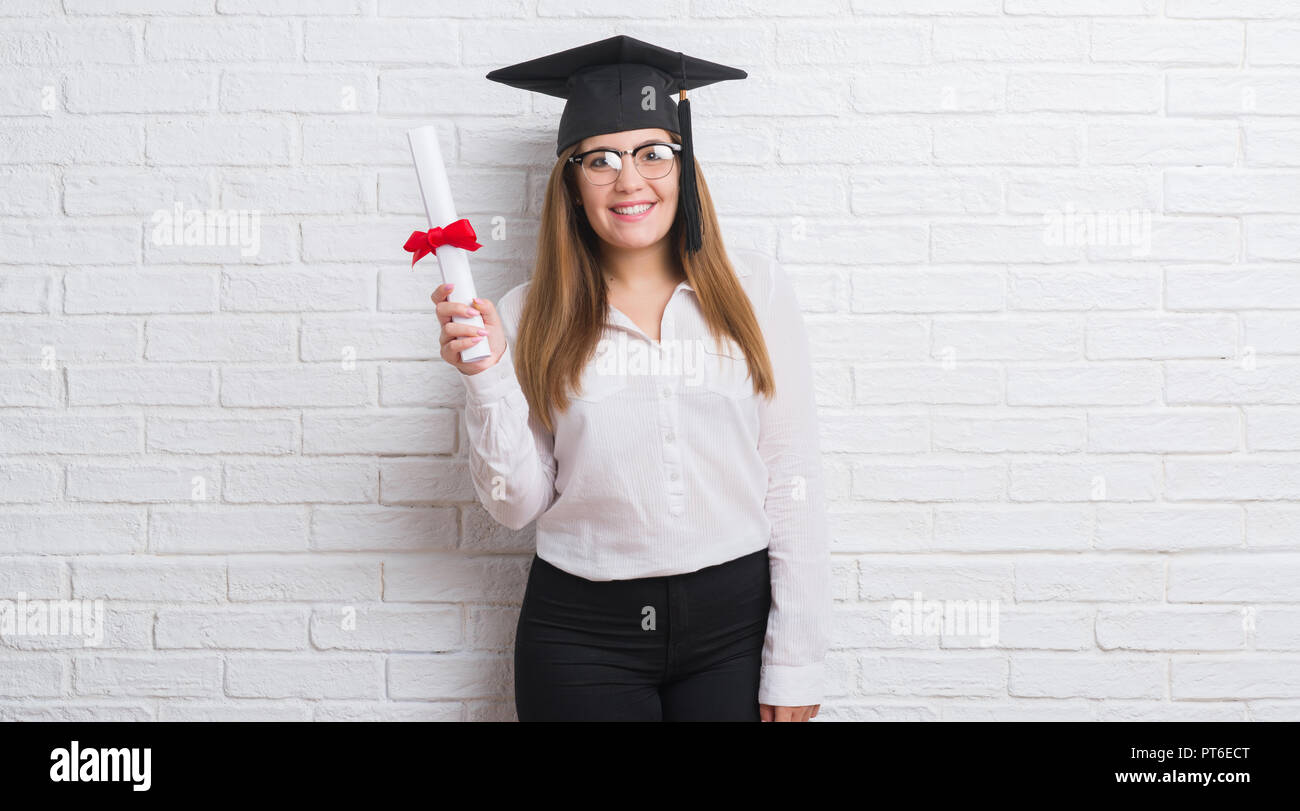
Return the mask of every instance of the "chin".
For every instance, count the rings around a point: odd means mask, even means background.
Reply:
[[[605,241],[617,247],[630,249],[645,248],[655,245],[667,236],[668,231],[666,231],[656,236],[649,232],[643,237],[630,238],[626,236],[615,235],[615,238],[606,238]]]
[[[650,228],[647,223],[642,223],[643,228],[637,229],[634,234],[628,230],[620,228],[618,224],[611,224],[607,231],[601,235],[602,239],[609,244],[624,248],[640,248],[652,246],[660,242],[671,233],[672,222],[668,222],[661,228]]]

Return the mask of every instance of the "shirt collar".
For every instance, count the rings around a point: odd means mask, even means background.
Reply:
[[[628,328],[640,333],[640,328],[611,303],[607,303],[607,315],[609,323],[619,323]],[[691,291],[693,295],[697,295],[695,290],[685,279],[676,286],[670,299],[676,295],[677,291],[683,289]]]

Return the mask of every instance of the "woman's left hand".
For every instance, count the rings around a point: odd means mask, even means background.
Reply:
[[[820,705],[795,706],[791,707],[760,704],[760,719],[764,722],[778,721],[804,722],[817,715]]]

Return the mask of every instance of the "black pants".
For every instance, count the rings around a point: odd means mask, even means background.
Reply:
[[[516,704],[519,721],[676,720],[759,721],[757,698],[762,652],[771,597],[767,548],[736,559],[686,574],[595,582],[568,573],[534,555],[517,628],[514,659]]]

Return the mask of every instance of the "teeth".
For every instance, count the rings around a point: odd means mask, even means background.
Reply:
[[[617,208],[613,208],[616,213],[628,215],[634,215],[642,213],[648,210],[653,204],[642,204],[633,207]]]

